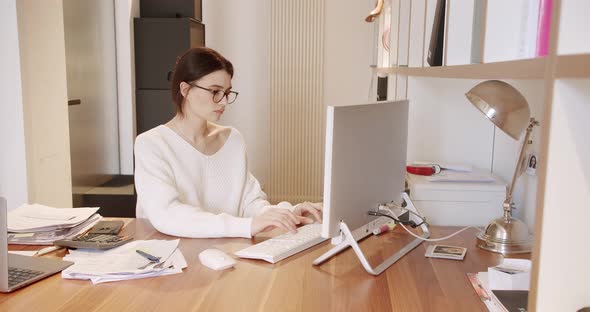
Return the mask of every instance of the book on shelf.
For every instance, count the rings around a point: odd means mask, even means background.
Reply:
[[[540,14],[540,0],[522,0],[518,1],[510,0],[495,0],[493,1],[486,1],[485,34],[485,39],[483,58],[484,63],[506,61],[521,59],[535,58],[538,42],[538,29]]]
[[[522,2],[522,16],[520,28],[521,38],[520,36],[519,47],[517,58],[519,59],[534,58],[536,55],[537,39],[539,15],[539,10],[540,0],[527,0]]]
[[[475,0],[455,0],[447,3],[447,16],[445,42],[446,47],[444,52],[445,66],[471,64],[471,55],[473,31],[473,17]]]
[[[536,56],[540,57],[548,55],[550,36],[551,21],[552,9],[552,0],[540,0],[540,3],[538,13],[538,25],[536,43]]]
[[[485,32],[485,24],[486,0],[474,0],[473,9],[472,27],[471,50],[471,57],[470,61],[472,64],[483,63],[483,55]]]
[[[399,8],[399,18],[398,41],[398,45],[397,62],[398,66],[409,66],[409,48],[410,30],[408,26],[400,26],[402,25],[410,25],[411,3],[410,1],[400,1]]]
[[[414,0],[410,2],[410,22],[409,26],[410,30],[409,44],[408,48],[409,54],[408,67],[420,67],[424,66],[424,60],[423,55],[424,49],[424,39],[425,41],[424,32],[426,27],[425,22],[425,15],[428,0]]]
[[[392,10],[391,14],[389,38],[390,42],[389,45],[390,49],[389,53],[390,57],[390,62],[389,66],[394,67],[392,66],[397,66],[398,62],[398,44],[399,37],[398,39],[399,27],[399,12],[398,12],[400,4],[400,0],[391,0],[391,6]]]
[[[445,25],[446,7],[446,0],[437,0],[435,12],[429,46],[427,61],[430,66],[442,66],[443,62],[444,44]]]

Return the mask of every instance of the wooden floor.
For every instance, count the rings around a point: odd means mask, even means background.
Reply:
[[[7,311],[139,311],[486,311],[485,307],[472,288],[465,273],[483,271],[501,261],[501,256],[475,247],[475,230],[470,229],[443,243],[469,247],[464,261],[424,258],[426,246],[431,243],[423,243],[379,276],[371,276],[365,272],[351,249],[347,250],[321,266],[313,266],[310,262],[331,247],[328,241],[273,265],[262,261],[239,259],[235,268],[223,271],[213,271],[201,265],[198,259],[198,253],[207,248],[218,248],[229,254],[266,238],[260,237],[253,239],[181,239],[180,247],[189,265],[182,274],[137,280],[93,285],[90,281],[66,280],[56,275],[10,294],[0,294],[0,311]],[[372,263],[376,263],[394,252],[399,246],[410,241],[410,236],[398,227],[395,232],[385,234],[378,237],[372,236],[362,242],[361,247]],[[157,233],[151,226],[142,220],[133,220],[123,231],[128,235],[148,239],[171,239],[171,237]],[[452,233],[458,228],[431,227],[432,237],[438,237]],[[26,249],[26,247],[11,245],[11,249]]]

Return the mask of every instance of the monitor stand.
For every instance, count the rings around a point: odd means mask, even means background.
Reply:
[[[326,261],[335,255],[347,248],[352,247],[364,268],[369,274],[378,275],[423,242],[423,240],[416,238],[411,242],[404,246],[390,257],[374,268],[370,265],[353,234],[344,221],[341,221],[340,228],[343,238],[342,242],[335,246],[327,252],[313,261],[313,265],[319,265]],[[407,204],[406,209],[418,213],[418,212],[407,194],[402,192],[402,197]],[[422,233],[421,238],[428,238],[430,233],[426,223],[425,223],[420,226]]]

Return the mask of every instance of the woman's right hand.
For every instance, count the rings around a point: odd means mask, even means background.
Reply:
[[[276,228],[280,228],[292,232],[297,232],[297,225],[301,223],[294,213],[287,209],[271,208],[262,214],[257,216],[252,219],[251,230],[251,235],[254,236],[259,233],[268,231],[272,230]]]

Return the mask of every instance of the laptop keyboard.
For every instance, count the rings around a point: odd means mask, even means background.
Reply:
[[[11,287],[16,285],[20,283],[33,278],[42,274],[44,273],[40,271],[31,270],[20,268],[9,267],[8,269],[8,273],[9,279],[8,278],[9,285],[7,286]]]

